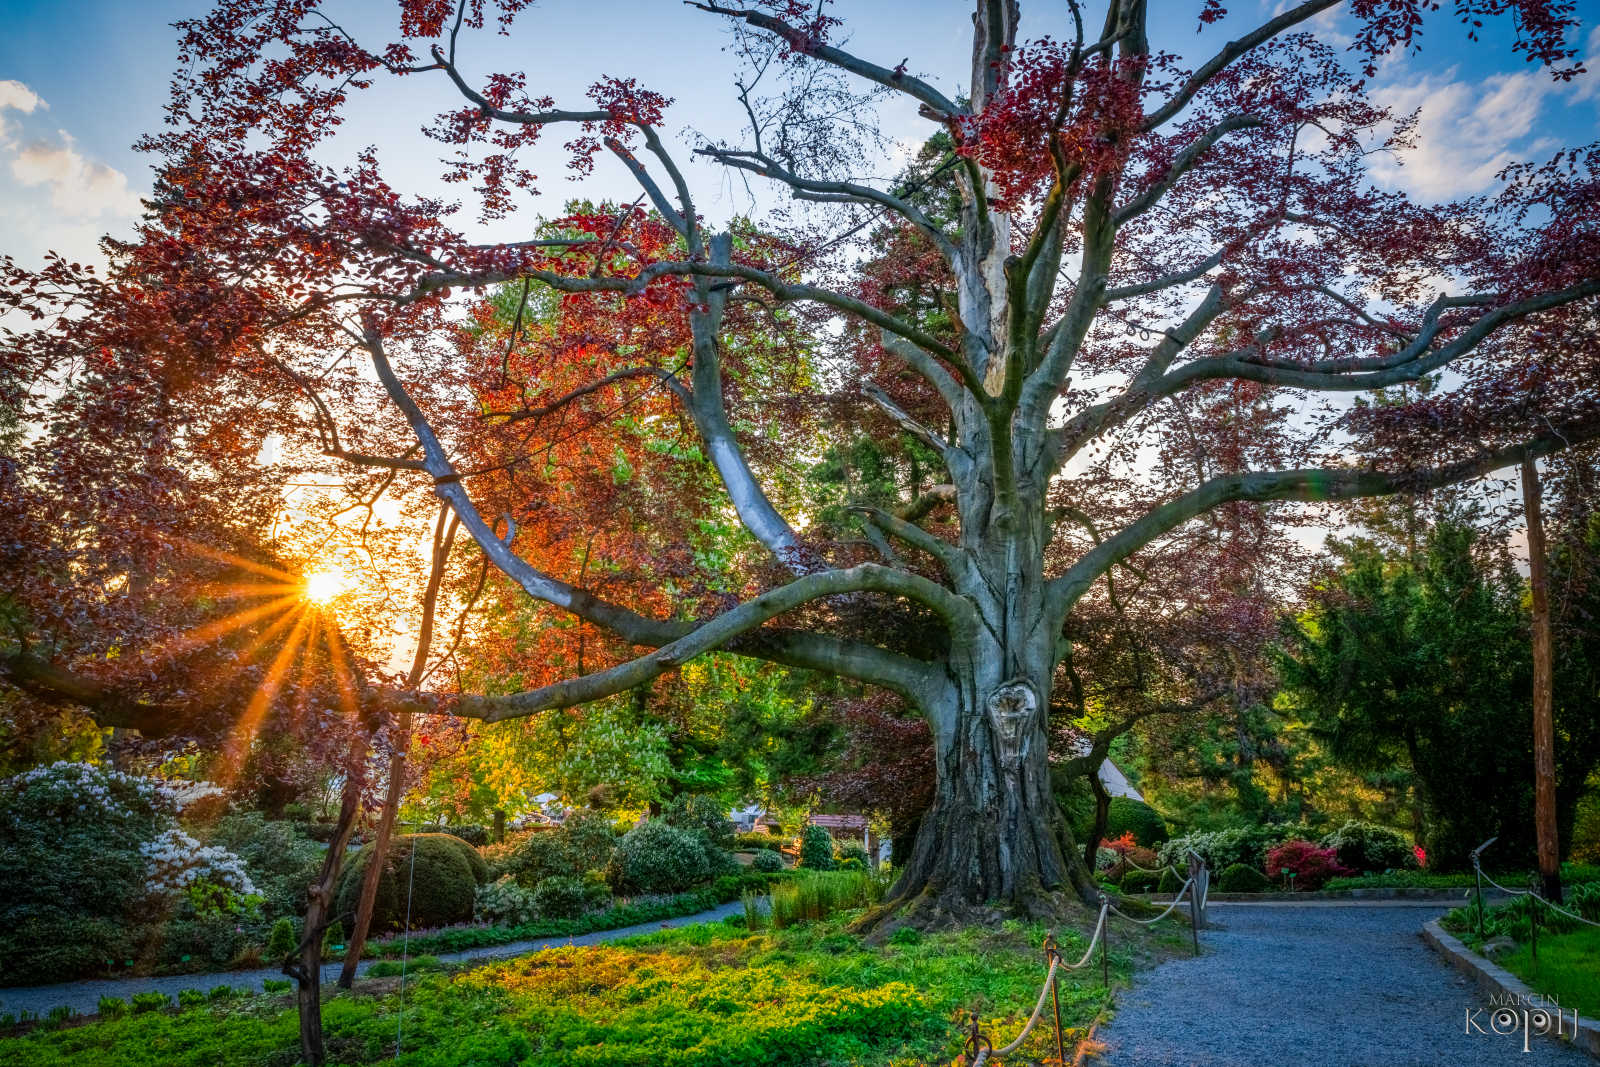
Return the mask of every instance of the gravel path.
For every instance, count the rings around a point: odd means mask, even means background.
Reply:
[[[280,969],[270,968],[258,970],[181,975],[168,977],[91,980],[28,988],[0,988],[0,1013],[15,1013],[25,1009],[41,1014],[56,1006],[69,1005],[84,1015],[96,1011],[100,996],[115,996],[127,1000],[134,994],[157,989],[175,998],[180,989],[208,989],[223,984],[252,992],[262,992],[262,979],[284,979]],[[677,927],[697,923],[719,921],[725,916],[743,912],[743,904],[737,901],[694,915],[560,939],[518,942],[437,956],[442,961],[492,960],[520,956],[548,948],[570,945],[591,945],[657,931],[664,927]],[[343,962],[323,964],[321,978],[325,986],[337,981]],[[364,973],[375,960],[363,960],[358,967],[358,974]]]
[[[1424,922],[1442,915],[1447,908],[1211,906],[1212,929],[1201,932],[1201,958],[1178,958],[1149,972],[1119,996],[1116,1017],[1099,1035],[1110,1047],[1101,1067],[1279,1067],[1284,1064],[1316,1064],[1322,1067],[1405,1067],[1472,1064],[1592,1065],[1585,1052],[1535,1036],[1524,1054],[1522,1035],[1465,1034],[1466,1010],[1487,1008],[1487,996],[1441,960],[1419,935]]]

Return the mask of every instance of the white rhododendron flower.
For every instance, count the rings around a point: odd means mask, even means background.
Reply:
[[[244,895],[256,895],[258,891],[249,878],[243,858],[221,848],[202,846],[198,841],[181,830],[171,829],[140,848],[147,862],[146,889],[153,893],[176,894],[201,878]]]

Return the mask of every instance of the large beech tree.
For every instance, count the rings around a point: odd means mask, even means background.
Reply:
[[[249,376],[266,397],[302,397],[324,456],[429,484],[505,580],[611,642],[581,673],[513,694],[456,694],[436,706],[493,722],[573,706],[635,688],[712,649],[830,673],[896,692],[927,718],[936,766],[934,797],[901,880],[866,925],[949,922],[988,904],[1042,916],[1096,890],[1051,792],[1046,716],[1069,654],[1068,615],[1096,583],[1185,538],[1199,525],[1459,482],[1600,435],[1595,403],[1598,155],[1583,148],[1511,173],[1499,198],[1428,208],[1373,188],[1364,172],[1373,151],[1404,151],[1412,123],[1371,103],[1339,54],[1302,29],[1338,0],[1311,0],[1237,34],[1193,63],[1150,51],[1147,0],[1123,0],[1025,29],[1015,0],[978,0],[970,68],[919,77],[914,62],[847,52],[827,3],[775,0],[748,9],[693,3],[678,17],[705,20],[708,48],[728,29],[749,67],[729,101],[750,122],[743,143],[702,143],[699,157],[814,206],[807,228],[707,226],[684,168],[659,137],[669,102],[632,79],[605,78],[574,106],[575,86],[542,86],[539,71],[476,73],[471,42],[488,28],[540,38],[526,0],[403,0],[397,43],[369,41],[314,0],[230,0],[186,23],[168,130],[143,144],[163,161],[149,220],[102,284],[63,264],[12,276],[14,298],[48,316],[61,304],[88,308],[17,344],[41,354],[76,345],[200,359],[215,373]],[[818,384],[798,370],[797,329],[842,318],[835,386],[877,406],[889,427],[938,457],[942,478],[899,501],[855,504],[870,549],[812,537],[780,486],[785,456],[759,428]],[[590,547],[671,513],[670,478],[628,482],[652,448],[641,426],[692,445],[668,460],[715,471],[714,493],[683,482],[686,507],[730,507],[767,562],[719,588],[648,552],[602,596],[572,554],[549,551],[552,524],[583,528]],[[474,245],[450,224],[453,205],[392,190],[372,149],[341,173],[318,161],[357,96],[389,92],[398,79],[423,80],[441,102],[429,134],[453,150],[444,176],[470,190],[498,238]],[[519,157],[552,127],[568,138],[575,169],[624,167],[642,190],[637,208],[584,207],[534,235],[503,221],[536,180]],[[874,97],[909,96],[946,148],[915,180],[887,187],[860,174]],[[501,285],[558,297],[563,325],[537,360],[524,361],[520,305],[503,355],[486,355],[450,303]],[[1532,0],[1459,0],[1469,24],[1516,20],[1516,48],[1561,80],[1576,76],[1573,5]],[[1380,55],[1412,48],[1434,4],[1421,0],[1355,0],[1353,64],[1369,78]],[[550,463],[580,430],[592,435],[574,462],[633,486],[631,502],[562,499]],[[1445,387],[1410,401],[1328,415],[1316,400],[1443,376]],[[860,271],[829,258],[862,234],[888,229],[898,251]],[[1209,0],[1196,6],[1202,48],[1231,24]],[[935,179],[951,179],[939,212],[924,194]],[[599,423],[632,419],[613,442]],[[790,405],[796,425],[820,408]]]

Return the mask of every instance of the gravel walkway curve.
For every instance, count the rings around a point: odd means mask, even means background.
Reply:
[[[246,971],[191,974],[164,977],[93,980],[27,988],[0,988],[0,1012],[32,1011],[41,1015],[60,1005],[68,1005],[83,1014],[95,1013],[100,996],[114,996],[127,1000],[135,994],[157,989],[175,998],[181,989],[207,989],[224,984],[255,993],[263,992],[262,979],[284,979],[280,969],[270,968]],[[655,932],[663,928],[718,921],[729,914],[743,914],[743,904],[737,901],[693,915],[566,938],[511,943],[436,956],[443,961],[495,960],[529,954],[549,948],[570,945],[590,945]],[[342,961],[322,966],[322,981],[325,987],[333,985],[342,970]],[[377,960],[363,960],[358,967],[358,976]]]
[[[1201,958],[1178,958],[1147,972],[1118,996],[1115,1018],[1099,1035],[1109,1047],[1100,1067],[1280,1067],[1285,1064],[1314,1064],[1320,1067],[1410,1067],[1471,1064],[1594,1065],[1585,1052],[1536,1035],[1524,1054],[1522,1036],[1465,1033],[1466,1010],[1487,1008],[1488,996],[1443,962],[1420,936],[1422,924],[1443,914],[1446,907],[1273,907],[1212,905],[1212,928],[1201,932]]]

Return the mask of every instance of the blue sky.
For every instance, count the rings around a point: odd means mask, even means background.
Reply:
[[[0,38],[0,250],[31,266],[51,247],[76,258],[92,257],[100,233],[128,233],[150,179],[149,161],[130,147],[139,134],[158,129],[176,54],[174,20],[203,12],[204,0],[81,1],[71,4],[0,0],[8,32]],[[1582,38],[1594,72],[1564,87],[1511,53],[1503,36],[1473,44],[1446,10],[1429,20],[1422,54],[1386,61],[1375,84],[1376,97],[1403,110],[1422,107],[1421,146],[1401,167],[1381,161],[1374,170],[1381,183],[1431,201],[1487,191],[1498,168],[1515,159],[1548,157],[1558,146],[1584,144],[1600,137],[1600,26],[1585,26]],[[637,76],[643,84],[677,99],[665,124],[687,158],[685,128],[735,136],[740,117],[729,90],[735,69],[720,21],[673,0],[549,0],[520,18],[512,39],[482,33],[466,45],[468,70],[526,69],[531,88],[554,95],[559,105],[583,106],[582,91],[600,75]],[[891,65],[908,56],[911,71],[932,75],[947,94],[963,89],[970,46],[970,2],[959,0],[837,0],[833,8],[847,23],[852,50]],[[439,147],[416,134],[437,110],[456,105],[437,78],[413,78],[396,94],[369,92],[340,151],[378,143],[392,182],[413,191],[455,193],[437,182]],[[1197,36],[1191,3],[1159,0],[1152,42],[1197,63],[1287,4],[1230,0],[1227,20]],[[539,166],[543,195],[509,225],[520,230],[535,212],[555,213],[568,195],[634,197],[636,189],[610,158],[601,160],[592,183],[568,183],[558,153],[562,137],[553,137]],[[332,0],[328,6],[370,43],[394,38],[390,5]],[[704,213],[718,218],[749,204],[707,164],[687,167]],[[1024,3],[1024,37],[1067,35],[1066,6],[1057,0]],[[880,110],[885,129],[910,145],[932,131],[908,103],[895,101]],[[1347,21],[1337,8],[1312,24],[1332,44],[1346,43]]]

